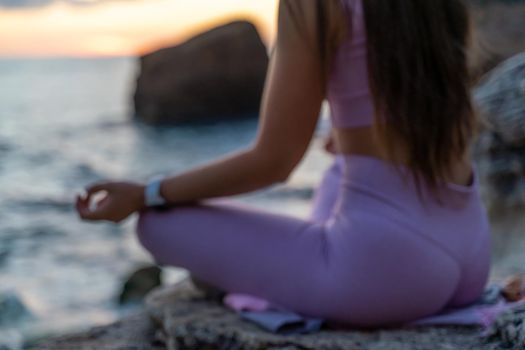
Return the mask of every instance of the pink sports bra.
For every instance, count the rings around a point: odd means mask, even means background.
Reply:
[[[343,42],[337,51],[334,58],[331,75],[328,80],[327,97],[331,112],[332,123],[333,127],[346,128],[368,126],[373,124],[374,108],[368,80],[366,33],[362,0],[341,0],[348,16],[352,18],[349,28],[350,35]]]

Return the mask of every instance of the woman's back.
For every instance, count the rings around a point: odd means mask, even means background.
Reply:
[[[387,241],[390,237],[404,232],[424,240],[440,252],[451,258],[450,277],[456,272],[459,281],[455,291],[449,295],[448,306],[460,305],[470,302],[478,295],[486,280],[490,259],[489,223],[479,196],[477,175],[470,161],[467,147],[452,165],[450,176],[437,182],[444,185],[438,189],[443,202],[437,204],[433,199],[433,192],[426,186],[418,191],[413,181],[403,184],[396,173],[390,170],[386,163],[397,163],[405,176],[409,173],[410,149],[404,142],[391,143],[389,151],[385,152],[373,124],[384,121],[386,130],[397,120],[385,114],[388,108],[377,108],[378,98],[374,96],[372,79],[374,75],[370,68],[369,44],[367,38],[367,23],[363,0],[340,0],[347,20],[344,39],[340,42],[332,57],[327,82],[327,98],[331,111],[331,117],[341,161],[339,172],[344,174],[343,187],[346,194],[340,195],[339,210],[356,213],[355,223],[375,217],[378,225],[368,232],[366,240]],[[415,247],[410,248],[406,242],[398,250],[406,253],[427,250],[423,243],[414,238],[411,243],[417,242]],[[410,84],[411,77],[391,70],[391,74]],[[426,267],[429,273],[444,257],[435,257],[435,263]],[[394,243],[382,253],[386,256],[396,250]],[[375,85],[375,95],[381,94],[382,87]],[[432,91],[420,90],[420,94],[432,95]],[[432,123],[424,125],[431,134]],[[441,282],[434,287],[436,291],[445,284]],[[433,273],[449,269],[441,266]],[[413,268],[409,265],[403,267],[407,272]],[[396,228],[391,232],[387,231],[388,226]],[[399,100],[405,98],[399,90]],[[405,99],[409,109],[410,99]],[[389,91],[393,96],[397,91]],[[347,251],[342,251],[341,256],[345,255]],[[419,45],[428,45],[421,41]],[[387,269],[383,266],[377,270]]]
[[[344,13],[347,21],[345,26],[339,26],[340,30],[346,31],[332,58],[327,83],[327,99],[330,106],[332,123],[338,152],[346,154],[355,154],[366,155],[388,160],[392,160],[390,155],[384,152],[373,128],[375,111],[374,100],[369,81],[368,51],[365,15],[362,0],[341,0],[341,9]],[[446,181],[461,185],[468,185],[472,180],[472,171],[470,162],[468,158],[468,148],[463,155],[453,164],[451,173]],[[405,164],[409,162],[408,152],[400,142],[390,149],[396,154],[397,161]],[[429,130],[433,126],[428,124]]]

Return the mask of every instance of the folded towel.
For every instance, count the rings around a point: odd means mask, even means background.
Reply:
[[[223,301],[226,306],[238,312],[240,317],[254,323],[268,331],[279,334],[302,334],[318,332],[326,323],[323,319],[307,317],[286,309],[267,300],[250,295],[231,293],[226,295]],[[505,297],[505,285],[493,284],[488,286],[478,301],[466,307],[446,309],[437,314],[407,323],[408,326],[451,325],[473,325],[483,326],[486,331],[495,321],[499,315],[511,309],[525,304],[525,299],[514,301],[508,301]]]

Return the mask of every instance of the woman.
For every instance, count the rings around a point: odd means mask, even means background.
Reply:
[[[489,224],[478,193],[477,176],[468,156],[476,122],[470,98],[466,51],[469,43],[469,22],[467,10],[461,0],[424,1],[418,0],[281,0],[276,45],[271,61],[262,103],[260,127],[255,143],[245,150],[181,174],[144,184],[125,182],[106,182],[89,187],[85,198],[78,198],[77,207],[82,219],[120,221],[139,211],[138,237],[158,263],[187,268],[197,278],[226,291],[255,295],[302,314],[354,326],[375,326],[400,323],[437,313],[444,308],[471,304],[480,296],[486,283],[490,262]],[[309,145],[317,123],[321,104],[326,97],[330,105],[337,155],[316,193],[311,217],[303,220],[208,199],[240,194],[285,181],[302,158]],[[92,195],[102,191],[108,195],[90,210]],[[149,206],[168,203],[174,207],[163,211],[150,210]]]

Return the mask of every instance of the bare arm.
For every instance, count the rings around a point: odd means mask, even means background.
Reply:
[[[298,0],[284,1],[280,3],[278,37],[275,49],[270,62],[261,108],[261,119],[257,139],[252,147],[219,160],[164,180],[161,187],[161,194],[169,202],[175,203],[193,201],[208,198],[234,195],[256,190],[275,183],[284,182],[305,154],[315,129],[324,93],[321,80],[320,62],[312,44],[307,42],[308,33],[299,33],[290,14],[290,6],[297,6]]]
[[[315,43],[315,25],[308,26],[307,23],[316,23],[314,6],[302,6],[315,4],[312,0],[281,0],[279,14],[279,23],[277,43],[271,59],[262,100],[260,123],[256,140],[251,147],[218,160],[177,175],[164,179],[161,185],[161,194],[167,202],[174,204],[192,202],[209,198],[229,196],[253,191],[275,183],[284,182],[303,157],[312,138],[318,120],[321,104],[324,97],[320,60]],[[118,222],[144,206],[144,185],[130,182],[108,182],[91,186],[87,190],[87,196],[78,196],[76,206],[81,218],[88,220],[106,220]],[[90,204],[94,194],[105,191],[107,195],[92,208]],[[302,22],[301,30],[296,26],[297,20]],[[295,13],[298,17],[291,17],[291,12]]]

